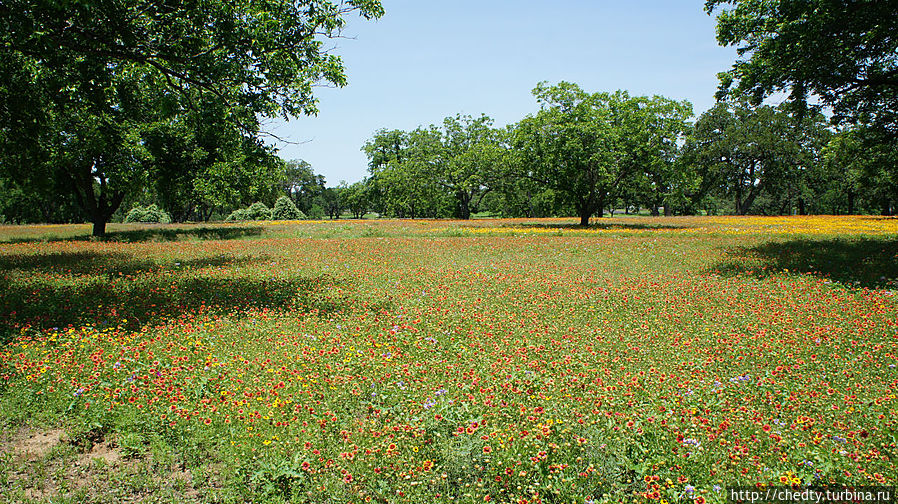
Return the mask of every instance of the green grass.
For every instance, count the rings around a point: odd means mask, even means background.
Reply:
[[[724,487],[736,484],[896,484],[896,332],[896,220],[622,219],[581,228],[572,220],[518,221],[366,221],[112,227],[106,240],[87,239],[80,228],[3,228],[0,234],[0,428],[0,502],[485,502],[562,502],[655,500],[724,502]]]

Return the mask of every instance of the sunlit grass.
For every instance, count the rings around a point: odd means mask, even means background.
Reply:
[[[895,484],[897,370],[896,219],[868,217],[720,218],[621,218],[579,229],[573,219],[446,221],[263,222],[226,225],[112,226],[108,241],[52,238],[80,236],[82,228],[3,228],[0,232],[0,311],[0,412],[8,430],[25,423],[64,427],[73,439],[111,438],[133,460],[173,457],[195,474],[213,474],[218,484],[187,496],[197,501],[402,502],[562,502],[597,500],[726,501],[722,488],[735,484]]]

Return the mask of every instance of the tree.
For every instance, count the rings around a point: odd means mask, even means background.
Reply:
[[[272,220],[272,209],[268,208],[263,202],[256,202],[246,208],[238,209],[232,212],[227,216],[226,221],[259,220]]]
[[[833,108],[835,122],[862,122],[876,125],[890,131],[893,138],[898,132],[898,36],[898,7],[894,1],[870,0],[839,1],[823,0],[706,0],[705,9],[710,14],[718,11],[717,37],[720,44],[737,46],[739,57],[730,72],[721,75],[722,92],[732,88],[753,98],[755,105],[772,93],[782,91],[789,92],[791,101],[803,109],[809,97],[818,96],[822,103]]]
[[[542,107],[538,113],[527,117],[515,126],[512,143],[515,159],[512,164],[519,167],[521,176],[527,177],[564,196],[580,218],[580,224],[586,226],[593,215],[602,214],[604,208],[641,183],[659,197],[659,203],[669,196],[673,169],[670,165],[675,155],[677,142],[684,132],[686,119],[691,115],[691,105],[662,98],[632,97],[624,91],[609,93],[588,93],[575,84],[563,82],[553,86],[541,82],[533,92]],[[657,187],[650,186],[657,180]]]
[[[659,207],[663,207],[666,215],[672,215],[674,207],[685,203],[685,195],[695,182],[695,176],[680,161],[680,146],[690,129],[689,122],[693,115],[691,102],[677,101],[661,96],[648,97],[632,97],[625,104],[626,108],[619,106],[615,124],[620,142],[618,150],[624,153],[622,161],[630,164],[631,176],[624,178],[612,197],[621,197],[626,203],[641,204],[649,208],[655,216],[659,214]]]
[[[443,122],[442,131],[432,126],[430,138],[437,144],[433,147],[439,154],[430,156],[429,168],[435,180],[449,192],[456,200],[455,217],[462,219],[470,219],[472,210],[476,210],[485,195],[489,193],[499,176],[498,166],[503,153],[502,138],[501,132],[493,127],[493,121],[486,114],[476,118],[459,114],[455,117],[447,117]]]
[[[7,223],[53,223],[84,222],[84,216],[81,210],[74,201],[72,195],[57,191],[53,185],[53,181],[44,181],[45,185],[33,185],[24,187],[16,181],[8,178],[0,177],[0,222]]]
[[[155,127],[194,115],[201,116],[206,103],[223,106],[225,127],[236,127],[246,139],[259,138],[259,118],[316,113],[313,85],[322,82],[340,86],[346,81],[341,60],[324,48],[324,39],[338,34],[349,12],[356,11],[366,18],[379,17],[383,11],[379,0],[351,0],[339,3],[322,0],[289,1],[273,0],[263,4],[250,0],[205,4],[164,1],[149,4],[140,0],[67,2],[60,3],[13,0],[0,3],[0,151],[0,172],[21,184],[35,184],[42,179],[52,179],[73,196],[93,222],[95,235],[104,234],[106,223],[127,195],[143,190],[151,181],[154,158],[146,146],[146,137]],[[219,171],[235,163],[213,164]]]
[[[432,176],[436,168],[430,165],[442,162],[443,158],[434,149],[440,146],[433,129],[419,128],[412,132],[406,132],[399,130],[378,130],[370,140],[362,147],[369,159],[368,197],[373,208],[380,213],[402,218],[406,217],[413,218],[426,216],[435,217],[446,215],[446,210],[451,204],[445,191]]]
[[[295,205],[289,197],[285,196],[281,196],[276,201],[271,214],[273,220],[296,220],[304,218],[305,216]]]
[[[799,117],[791,115],[786,107],[777,108],[765,105],[755,107],[743,101],[718,103],[699,118],[686,147],[688,158],[697,168],[702,178],[701,188],[695,196],[697,200],[711,193],[723,194],[733,198],[735,213],[741,215],[749,213],[758,198],[763,195],[774,202],[771,213],[789,213],[795,203],[799,208],[799,213],[804,213],[807,196],[803,190],[807,172],[820,161],[820,153],[828,138],[822,115],[816,114]]]
[[[169,215],[154,204],[152,204],[146,207],[136,206],[131,209],[125,217],[124,222],[131,223],[170,223],[171,219]]]
[[[313,204],[320,196],[325,188],[326,181],[324,176],[314,172],[312,165],[303,160],[291,160],[286,163],[285,176],[282,186],[283,191],[293,200],[299,210],[305,213],[309,213]]]
[[[343,198],[345,205],[353,214],[356,219],[362,219],[367,212],[369,203],[368,198],[368,187],[365,180],[361,182],[356,182],[346,187],[343,191]]]
[[[325,188],[318,199],[320,205],[331,220],[335,220],[339,218],[344,208],[343,193],[345,186],[345,182],[337,187],[331,188]]]
[[[208,102],[202,109],[203,114],[189,114],[172,121],[162,123],[148,131],[143,140],[152,159],[149,169],[148,197],[170,211],[175,222],[190,219],[207,221],[215,211],[248,205],[255,201],[264,201],[268,204],[273,203],[286,167],[270,146],[265,145],[257,138],[242,134],[235,126],[227,122],[225,108]]]
[[[589,94],[574,84],[562,82],[552,87],[542,82],[532,92],[542,107],[539,112],[520,121],[514,130],[513,146],[518,157],[516,164],[523,169],[522,175],[565,194],[581,219],[581,225],[586,226],[592,216],[603,208],[610,188],[624,177],[614,156],[614,139],[608,95]]]
[[[480,210],[501,215],[505,217],[522,217],[533,218],[550,217],[560,215],[571,215],[572,208],[565,204],[565,200],[555,190],[547,188],[542,184],[529,178],[510,174],[509,176],[500,178],[495,184],[495,189],[485,196]],[[510,173],[514,172],[515,168],[511,167]]]
[[[895,215],[898,202],[898,177],[895,168],[898,163],[898,150],[893,149],[880,138],[881,130],[869,127],[856,127],[842,130],[834,136],[824,150],[825,172],[832,182],[826,187],[829,198],[839,207],[845,208],[848,213],[854,213],[859,210],[866,211],[874,210],[884,215]]]

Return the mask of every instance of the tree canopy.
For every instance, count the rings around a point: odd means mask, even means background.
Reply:
[[[468,220],[499,178],[499,168],[504,151],[501,131],[493,127],[492,119],[484,115],[476,118],[464,115],[445,118],[441,126],[420,127],[408,132],[397,130],[379,130],[363,148],[369,159],[370,182],[372,186],[371,200],[387,212],[413,217],[442,215],[445,208],[452,208],[452,216]]]
[[[579,217],[582,225],[588,225],[589,218],[602,212],[606,205],[640,183],[639,191],[648,191],[662,202],[674,185],[669,164],[675,159],[678,141],[685,132],[687,119],[692,115],[690,104],[661,97],[632,97],[624,91],[588,93],[575,84],[563,82],[554,85],[540,83],[532,92],[542,107],[539,112],[524,119],[514,128],[513,142],[519,174],[565,195]]]
[[[786,107],[753,106],[743,101],[719,103],[700,116],[686,145],[686,156],[698,172],[703,184],[696,196],[701,197],[714,193],[733,198],[735,213],[741,215],[749,213],[758,198],[765,194],[768,199],[778,199],[777,213],[786,213],[795,203],[803,214],[809,200],[804,192],[809,171],[819,164],[821,152],[830,137],[821,114],[804,115],[799,119],[790,114]]]
[[[722,91],[732,88],[752,97],[756,104],[772,93],[780,91],[788,92],[792,101],[804,106],[809,97],[818,97],[824,105],[832,107],[836,121],[859,121],[877,124],[898,134],[898,42],[898,10],[894,1],[870,0],[841,1],[823,0],[796,1],[792,0],[707,0],[705,6],[707,13],[718,12],[717,38],[721,45],[736,45],[739,57],[730,72],[721,75]]]
[[[94,234],[103,234],[106,222],[127,196],[145,188],[160,172],[155,170],[158,153],[148,148],[150,138],[161,130],[188,127],[197,121],[210,121],[219,136],[244,137],[235,141],[243,147],[204,158],[201,144],[184,149],[178,154],[201,159],[199,171],[213,172],[239,166],[271,164],[271,151],[259,150],[260,118],[311,114],[317,112],[313,88],[319,83],[346,84],[342,61],[324,46],[325,40],[338,34],[350,11],[371,19],[383,13],[379,0],[324,1],[238,0],[231,2],[146,2],[141,0],[64,2],[12,0],[0,4],[0,109],[0,169],[19,184],[39,184],[52,179],[53,187],[71,193],[94,223]]]
[[[347,82],[343,64],[327,44],[340,34],[351,13],[370,20],[384,14],[379,0],[243,0],[186,2],[133,0],[9,0],[0,3],[0,222],[94,222],[94,235],[104,234],[106,223],[126,217],[124,209],[156,206],[174,221],[215,219],[253,207],[257,218],[285,195],[303,216],[340,218],[347,211],[359,219],[370,210],[391,217],[442,217],[578,215],[582,225],[607,212],[718,213],[895,212],[898,193],[898,12],[893,1],[705,0],[705,12],[717,16],[717,41],[737,48],[739,56],[730,71],[720,74],[719,102],[694,122],[691,103],[660,96],[632,96],[627,91],[589,92],[570,82],[539,83],[533,91],[539,110],[499,129],[490,117],[459,114],[413,130],[381,129],[362,147],[368,158],[368,178],[332,188],[306,161],[281,159],[261,128],[264,120],[317,113],[316,85],[341,86]],[[772,106],[770,97],[787,92],[785,104]],[[281,199],[279,214],[292,215],[291,206]]]

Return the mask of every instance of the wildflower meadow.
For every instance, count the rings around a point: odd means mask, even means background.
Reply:
[[[876,217],[599,218],[585,229],[572,219],[447,221],[441,220],[305,221],[202,225],[111,224],[105,240],[90,239],[87,225],[0,227],[0,502],[136,502],[465,503],[726,502],[725,488],[737,485],[895,485],[898,472],[898,219]]]

